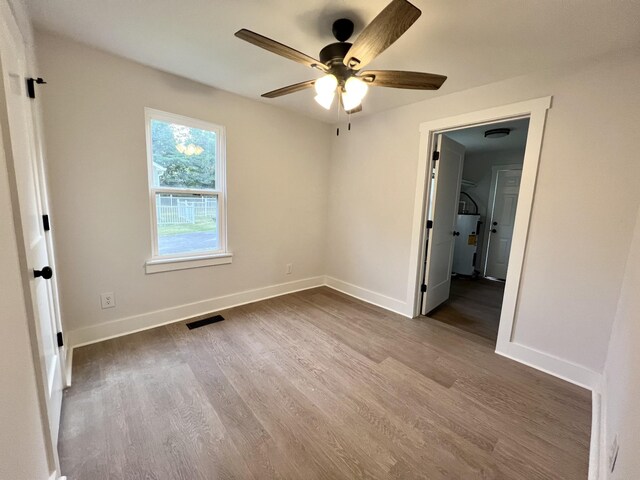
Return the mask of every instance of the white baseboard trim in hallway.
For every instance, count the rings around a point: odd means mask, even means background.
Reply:
[[[325,285],[333,289],[363,301],[404,316],[407,317],[406,313],[407,307],[406,302],[381,294],[329,276],[325,276]]]
[[[318,276],[291,282],[254,289],[183,305],[127,317],[74,330],[68,331],[67,336],[70,347],[74,348],[95,343],[125,335],[188,319],[198,316],[286,294],[317,287],[324,285],[324,276]]]

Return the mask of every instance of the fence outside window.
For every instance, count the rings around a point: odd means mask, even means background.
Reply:
[[[163,195],[158,198],[156,205],[158,226],[166,225],[189,224],[194,224],[200,221],[215,219],[217,212],[217,198],[213,197],[204,197],[184,198],[183,196]]]

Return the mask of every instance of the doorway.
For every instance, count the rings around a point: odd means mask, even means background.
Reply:
[[[412,238],[409,261],[409,280],[407,290],[407,313],[418,318],[424,305],[425,292],[428,298],[431,289],[425,283],[429,249],[434,246],[433,219],[447,218],[433,215],[432,202],[436,195],[437,183],[432,181],[433,173],[440,174],[444,162],[438,164],[437,155],[439,138],[443,138],[442,134],[477,126],[490,125],[511,120],[529,119],[520,186],[505,284],[495,352],[511,358],[519,357],[522,347],[512,340],[520,285],[537,177],[547,112],[551,105],[552,97],[548,96],[485,109],[455,116],[431,120],[420,124],[420,144],[416,178]],[[454,210],[450,218],[450,236],[454,230]],[[451,243],[451,258],[453,253],[453,241]],[[441,258],[442,254],[434,257]]]
[[[429,207],[431,226],[429,230],[425,260],[425,285],[433,285],[436,289],[423,293],[421,313],[437,320],[478,335],[495,342],[497,338],[519,194],[529,121],[529,117],[465,128],[439,134],[437,139],[439,157],[433,166]]]

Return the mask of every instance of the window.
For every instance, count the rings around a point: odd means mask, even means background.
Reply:
[[[152,259],[147,262],[147,273],[225,263],[230,263],[230,255],[226,253],[225,210],[225,147],[224,128],[215,124],[145,108],[149,181],[149,195],[151,208],[153,249]]]

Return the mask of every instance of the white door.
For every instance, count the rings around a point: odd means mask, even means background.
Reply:
[[[511,246],[522,171],[521,169],[499,169],[494,172],[493,187],[490,198],[490,220],[488,237],[487,254],[485,265],[485,276],[501,279],[506,279],[509,257]]]
[[[0,24],[0,65],[3,85],[0,94],[0,108],[6,108],[6,112],[0,112],[0,120],[4,138],[8,140],[5,144],[10,173],[15,179],[20,223],[15,227],[22,233],[29,279],[29,289],[27,293],[30,297],[33,308],[32,317],[34,322],[42,371],[49,427],[53,447],[57,443],[62,397],[62,376],[61,359],[56,336],[58,329],[53,288],[51,282],[44,278],[49,275],[36,277],[34,270],[43,271],[43,267],[52,267],[48,252],[46,234],[42,220],[46,199],[44,195],[44,174],[38,160],[34,132],[34,121],[26,87],[27,70],[25,49],[20,33],[10,17],[2,14]]]
[[[427,248],[424,281],[427,290],[423,293],[421,314],[425,315],[448,299],[449,295],[455,238],[454,234],[457,217],[462,173],[465,151],[464,146],[440,134],[437,140],[437,150],[440,154],[436,165],[429,209],[432,228],[427,230]]]

